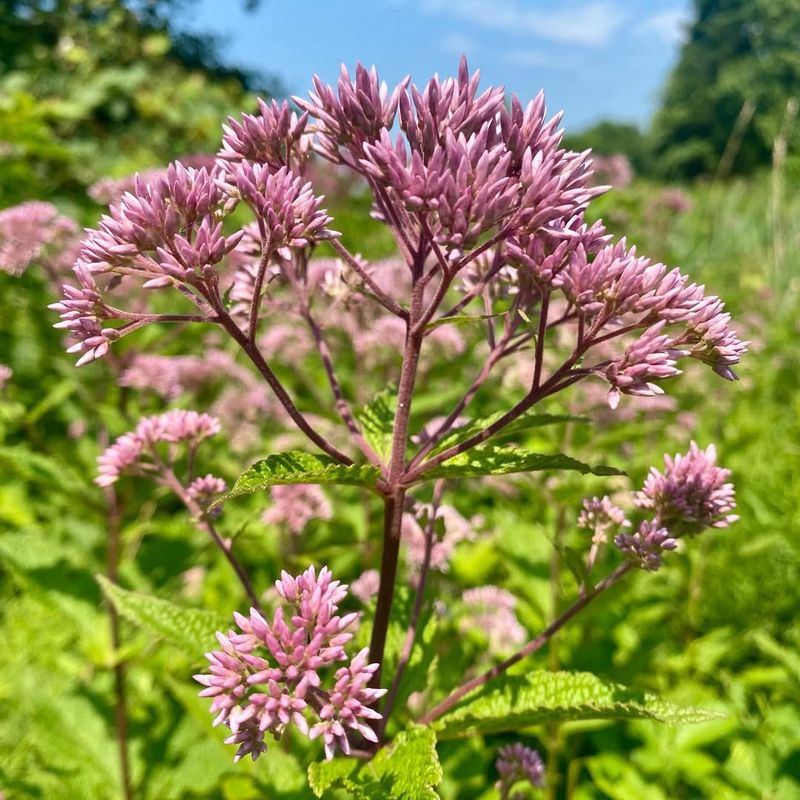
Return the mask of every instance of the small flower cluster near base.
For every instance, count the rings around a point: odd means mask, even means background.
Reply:
[[[520,743],[515,743],[499,748],[496,766],[500,777],[496,784],[501,800],[516,800],[527,796],[522,794],[511,794],[515,786],[523,782],[532,788],[543,788],[545,784],[545,766],[538,752]]]
[[[209,673],[196,675],[195,679],[204,686],[200,696],[213,698],[210,711],[215,714],[214,725],[226,724],[232,732],[225,742],[239,745],[235,761],[249,754],[254,760],[267,749],[265,737],[268,732],[278,740],[290,724],[311,739],[322,738],[328,760],[338,751],[350,753],[350,736],[356,734],[371,742],[378,741],[372,723],[382,716],[371,707],[387,690],[368,686],[379,665],[368,663],[366,648],[349,660],[343,646],[352,639],[359,613],[339,614],[339,605],[347,595],[347,586],[334,579],[326,566],[317,573],[312,566],[295,578],[284,572],[275,585],[281,603],[270,622],[256,609],[251,608],[249,615],[233,614],[240,632],[217,633],[221,649],[206,654],[210,664]],[[333,664],[348,662],[330,675]]]
[[[710,527],[721,528],[727,527],[739,518],[730,512],[736,507],[734,485],[728,481],[730,470],[716,466],[716,448],[711,444],[704,450],[692,441],[688,453],[664,457],[665,469],[663,473],[652,467],[642,489],[633,495],[633,505],[653,514],[651,518],[643,520],[633,532],[626,530],[632,526],[624,512],[607,497],[585,500],[577,522],[578,527],[593,531],[593,549],[606,543],[614,530],[619,531],[613,540],[617,548],[633,563],[652,572],[662,567],[662,553],[677,549],[681,536],[697,534]]]

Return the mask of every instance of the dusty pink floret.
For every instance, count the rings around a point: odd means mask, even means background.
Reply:
[[[269,622],[255,608],[246,616],[236,613],[234,617],[240,632],[217,633],[221,649],[207,654],[210,665],[210,673],[196,675],[195,679],[205,687],[200,695],[212,698],[211,711],[215,716],[214,725],[226,724],[233,732],[226,742],[239,744],[236,760],[249,754],[255,759],[267,748],[264,739],[267,732],[279,738],[290,724],[312,739],[322,736],[327,758],[332,758],[336,750],[349,753],[348,732],[357,732],[370,741],[378,740],[369,722],[381,717],[371,706],[386,690],[367,688],[378,665],[367,663],[367,649],[363,650],[331,676],[329,668],[336,663],[348,660],[344,647],[352,638],[359,615],[354,613],[339,615],[339,605],[347,595],[347,587],[336,581],[326,566],[317,574],[313,566],[303,573],[294,578],[284,571],[274,587],[282,603]]]
[[[43,262],[44,266],[59,272],[70,266],[75,257],[74,245],[78,228],[72,220],[60,214],[57,208],[48,202],[33,201],[0,210],[0,269],[12,275],[21,275],[33,262]]]
[[[538,752],[518,742],[499,748],[496,763],[496,767],[500,776],[496,786],[500,794],[501,800],[515,800],[524,796],[520,794],[511,796],[511,792],[516,784],[526,782],[531,788],[541,788],[545,786],[545,766]]]
[[[517,600],[510,592],[496,586],[489,585],[466,590],[462,596],[466,613],[461,624],[466,628],[476,628],[484,632],[488,639],[489,651],[493,654],[507,653],[527,641],[526,630],[517,619],[515,611]]]
[[[735,508],[735,490],[729,479],[731,471],[716,465],[717,455],[715,445],[709,445],[704,451],[693,441],[687,454],[664,457],[665,467],[663,474],[652,467],[641,491],[635,495],[635,503],[642,508],[653,510],[658,520],[667,527],[679,526],[682,531],[695,532],[707,527],[724,528],[737,520],[738,516],[731,513]]]
[[[630,527],[631,523],[626,517],[624,511],[613,503],[607,495],[601,498],[595,497],[591,499],[583,499],[582,508],[577,520],[577,527],[593,531],[593,542],[604,543],[608,540],[608,533],[615,528]]]
[[[272,506],[262,515],[262,519],[265,523],[279,526],[284,525],[294,534],[299,534],[312,519],[330,519],[333,513],[331,505],[319,486],[310,484],[275,486],[271,488]]]
[[[142,418],[134,431],[122,435],[98,457],[98,475],[94,482],[100,486],[108,486],[116,482],[124,472],[146,471],[154,468],[153,458],[159,443],[184,443],[191,448],[195,447],[204,439],[219,433],[220,429],[219,420],[207,414],[179,409],[174,409],[159,415]]]

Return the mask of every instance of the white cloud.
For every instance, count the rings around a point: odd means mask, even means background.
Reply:
[[[598,46],[608,42],[627,19],[627,15],[613,2],[597,0],[555,9],[534,8],[520,0],[421,0],[422,10],[428,13],[446,13],[485,28],[556,42]]]
[[[686,25],[692,20],[688,9],[676,8],[657,13],[643,20],[637,27],[637,31],[642,35],[655,36],[672,45],[678,45],[684,40],[686,32]]]
[[[460,33],[450,33],[443,38],[441,45],[443,51],[449,54],[458,56],[469,53],[475,52],[476,46],[475,41],[470,37]]]
[[[502,61],[513,66],[521,68],[540,68],[573,70],[579,67],[576,60],[571,58],[565,58],[561,55],[555,57],[541,51],[533,50],[523,50],[511,50],[503,52],[501,56]]]

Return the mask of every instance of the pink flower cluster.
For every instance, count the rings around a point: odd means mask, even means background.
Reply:
[[[430,504],[417,504],[413,513],[407,512],[403,515],[402,537],[406,547],[406,558],[411,573],[418,573],[425,561],[426,543],[426,530],[433,514],[436,521],[441,520],[444,530],[441,536],[434,535],[430,558],[430,568],[440,571],[447,571],[456,546],[461,542],[473,540],[476,536],[475,526],[481,522],[479,518],[468,520],[453,507],[445,504],[434,509]]]
[[[38,262],[54,274],[60,273],[69,266],[74,258],[74,247],[78,226],[69,218],[61,214],[51,203],[33,201],[0,210],[0,269],[12,275],[21,275],[33,262]]]
[[[262,516],[262,520],[267,524],[280,526],[285,525],[292,534],[299,534],[312,519],[330,519],[332,515],[332,509],[330,503],[319,486],[311,484],[289,485],[278,485],[271,488],[272,505]]]
[[[386,691],[368,687],[378,665],[367,663],[367,649],[362,650],[349,661],[343,646],[352,639],[359,613],[339,614],[339,606],[347,595],[347,587],[334,579],[326,566],[317,573],[313,566],[295,578],[284,572],[274,586],[282,603],[269,623],[255,608],[248,615],[233,614],[240,632],[217,633],[221,649],[206,654],[210,664],[209,673],[196,675],[195,679],[204,686],[200,696],[212,698],[211,711],[215,716],[214,725],[226,724],[232,733],[225,742],[239,744],[235,761],[249,754],[254,760],[267,749],[265,738],[267,732],[280,739],[289,724],[311,739],[322,737],[327,758],[331,759],[336,751],[350,752],[349,735],[356,733],[373,742],[378,741],[371,723],[382,717],[371,707]],[[330,675],[331,668],[340,661],[348,662]]]
[[[501,800],[521,800],[526,796],[522,793],[511,795],[515,786],[523,782],[531,788],[541,788],[545,786],[545,766],[538,752],[519,743],[515,743],[499,748],[496,763],[496,767],[500,776],[496,786],[500,794]]]
[[[631,523],[626,517],[624,511],[613,503],[607,495],[601,498],[584,499],[582,509],[577,520],[577,527],[593,531],[593,543],[604,543],[608,541],[608,533],[615,528],[630,527]]]
[[[692,441],[688,453],[664,457],[665,469],[662,473],[652,467],[641,491],[636,494],[635,501],[639,507],[653,511],[661,524],[677,532],[696,533],[707,527],[723,528],[738,520],[738,516],[731,513],[735,508],[735,493],[733,485],[729,480],[731,474],[730,470],[716,466],[717,456],[715,445],[709,445],[704,451]]]
[[[597,376],[610,386],[608,400],[613,409],[622,394],[647,397],[662,393],[661,381],[679,375],[685,359],[699,360],[730,381],[747,344],[732,329],[723,302],[680,272],[642,256],[624,240],[614,243],[600,222],[588,224],[584,215],[589,202],[608,188],[593,185],[591,155],[563,148],[559,114],[548,119],[542,93],[526,106],[500,88],[479,89],[479,73],[471,74],[463,59],[455,78],[432,78],[420,88],[406,79],[391,90],[373,70],[358,66],[353,77],[344,67],[335,88],[315,77],[309,98],[295,98],[303,113],[298,117],[286,102],[259,102],[259,112],[227,120],[215,162],[195,168],[176,163],[133,184],[84,241],[76,270],[79,287],[66,288],[63,302],[54,305],[74,339],[81,363],[104,356],[112,341],[163,315],[132,314],[108,305],[95,281],[99,272],[139,279],[145,288],[175,287],[201,311],[191,319],[227,325],[224,293],[234,301],[232,313],[254,326],[269,284],[277,277],[307,304],[311,293],[325,288],[309,279],[308,259],[315,243],[338,236],[305,171],[312,150],[367,182],[375,199],[374,215],[392,227],[407,275],[413,252],[425,257],[429,290],[462,285],[470,295],[490,301],[512,297],[522,313],[546,318],[548,309],[563,304],[563,322],[573,334],[577,377]],[[375,352],[381,342],[404,340],[403,314],[366,320],[356,314],[342,326],[361,354]],[[386,270],[363,267],[389,298],[388,309],[408,306],[408,281],[381,282],[377,276]],[[222,222],[243,202],[255,219],[229,235],[223,234]],[[464,348],[461,334],[441,325],[432,331],[452,353]],[[607,343],[617,344],[617,350],[602,352]],[[280,310],[297,311],[296,303]]]
[[[203,440],[220,432],[220,423],[215,417],[194,411],[175,409],[162,414],[142,418],[134,431],[123,434],[98,457],[98,475],[94,482],[101,487],[113,485],[123,473],[155,472],[159,459],[158,444],[165,443],[170,445],[185,444],[191,451]],[[195,487],[198,493],[219,486],[222,482],[207,475],[203,484]]]
[[[644,569],[657,570],[662,564],[662,552],[676,549],[681,536],[698,534],[708,527],[725,528],[737,520],[738,516],[731,513],[735,508],[735,493],[733,484],[728,481],[730,470],[716,466],[716,448],[710,444],[704,451],[692,441],[688,453],[665,457],[665,469],[663,473],[652,467],[641,490],[633,495],[635,506],[652,513],[652,517],[641,522],[634,532],[619,532],[613,540],[618,549],[631,561]],[[630,525],[623,512],[606,498],[586,501],[578,521],[579,526],[594,530],[595,540],[605,542],[612,527],[626,527]]]
[[[515,611],[517,600],[511,593],[496,586],[489,585],[466,590],[462,596],[466,614],[460,622],[465,629],[476,628],[484,632],[488,639],[488,649],[493,654],[507,653],[525,642],[527,638],[526,631],[517,618]]]

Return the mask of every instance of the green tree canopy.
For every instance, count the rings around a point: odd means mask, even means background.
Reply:
[[[0,207],[35,197],[83,202],[86,187],[102,176],[120,176],[188,153],[212,151],[219,139],[220,119],[252,103],[251,91],[270,93],[270,80],[225,63],[220,54],[220,42],[211,35],[198,36],[181,31],[173,21],[191,0],[0,0]]]
[[[774,142],[781,130],[789,99],[800,97],[800,4],[795,0],[695,0],[695,19],[664,93],[662,105],[653,122],[653,138],[659,172],[670,177],[688,177],[716,171],[728,144],[734,171],[746,172],[769,162]]]

